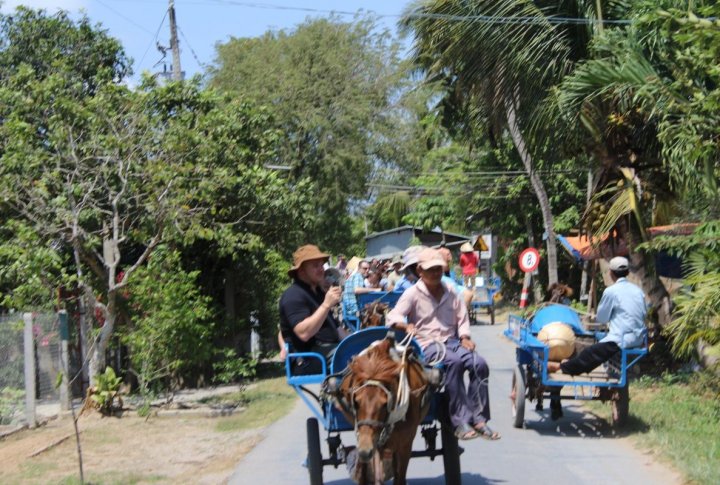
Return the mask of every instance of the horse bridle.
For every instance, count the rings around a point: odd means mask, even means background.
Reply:
[[[374,428],[380,428],[380,434],[378,438],[378,446],[384,445],[392,432],[395,423],[404,419],[408,408],[407,403],[405,405],[399,404],[396,407],[395,397],[383,382],[373,379],[369,379],[360,386],[352,389],[350,410],[355,422],[355,432],[357,433],[359,426],[370,426]],[[384,391],[388,399],[386,404],[388,413],[387,419],[383,422],[378,420],[371,419],[357,420],[357,411],[355,405],[355,394],[365,387],[376,387]]]

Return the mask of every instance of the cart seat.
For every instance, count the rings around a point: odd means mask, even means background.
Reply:
[[[385,338],[389,332],[395,332],[396,341],[399,342],[406,336],[405,332],[384,327],[371,327],[356,332],[343,339],[337,347],[333,356],[331,363],[330,374],[342,371],[348,364],[353,357],[361,352],[374,342]],[[420,347],[414,339],[411,343],[420,359],[424,361],[424,356]]]
[[[571,327],[576,335],[592,335],[587,333],[582,325],[579,317],[577,313],[569,307],[562,305],[553,304],[542,308],[536,312],[532,318],[531,325],[531,333],[536,336],[542,328],[548,324],[558,322],[563,323]]]
[[[358,305],[358,308],[362,310],[366,305],[378,302],[387,304],[390,308],[394,308],[402,293],[379,291],[360,294],[356,296]]]

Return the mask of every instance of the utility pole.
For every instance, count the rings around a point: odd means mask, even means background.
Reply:
[[[174,5],[174,0],[169,0],[169,9],[170,37],[170,41],[173,57],[173,80],[178,81],[182,81],[182,73],[180,61],[180,56],[179,43],[177,35],[177,29]]]

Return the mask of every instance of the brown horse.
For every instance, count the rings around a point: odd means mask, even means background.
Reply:
[[[563,301],[572,297],[574,293],[572,288],[567,285],[562,283],[557,282],[550,285],[547,290],[546,295],[545,301],[552,303],[563,303]]]
[[[360,354],[354,357],[348,366],[348,371],[339,388],[339,407],[350,423],[355,425],[357,440],[358,463],[352,477],[359,484],[381,484],[392,476],[394,485],[406,485],[406,474],[412,450],[412,443],[418,427],[429,409],[431,386],[422,364],[414,356],[396,351],[394,347],[395,342],[392,336],[374,343]]]
[[[389,310],[389,305],[381,302],[373,302],[373,303],[366,304],[361,313],[361,324],[360,328],[376,327],[385,325],[385,319],[386,315]]]

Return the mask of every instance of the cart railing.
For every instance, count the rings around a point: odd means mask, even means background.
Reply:
[[[366,305],[378,302],[387,304],[390,309],[394,307],[402,294],[401,292],[385,291],[374,291],[357,295],[356,294],[357,306],[360,312],[364,309]],[[344,304],[342,309],[343,315],[343,320],[348,329],[352,332],[356,332],[360,329],[361,319],[358,315],[351,314],[345,311]]]
[[[613,388],[614,387],[624,387],[627,383],[627,370],[637,363],[641,358],[647,354],[647,336],[641,347],[622,349],[619,355],[604,365],[605,370],[601,372],[595,372],[573,376],[558,373],[548,374],[549,347],[537,338],[534,332],[535,328],[531,321],[517,315],[509,315],[507,328],[503,332],[505,336],[517,345],[516,356],[518,364],[532,366],[535,373],[540,376],[542,385],[547,386],[573,386],[577,387],[588,386]],[[591,332],[583,331],[579,333],[574,329],[579,335],[593,335],[598,342],[604,336],[604,332]]]
[[[366,348],[373,342],[385,338],[388,332],[395,331],[396,341],[400,342],[406,334],[402,331],[389,329],[385,327],[373,327],[360,330],[348,336],[339,343],[331,357],[331,362],[329,367],[324,355],[313,352],[292,352],[290,346],[286,343],[287,356],[285,360],[286,376],[286,381],[296,392],[326,430],[342,431],[354,429],[340,412],[335,410],[333,404],[327,400],[323,400],[319,394],[321,385],[327,377],[342,372],[352,358]],[[319,359],[322,364],[322,373],[306,375],[293,374],[293,364],[298,358],[309,359]],[[424,360],[424,355],[421,348],[416,341],[412,339],[411,344],[419,357]],[[311,389],[307,386],[316,386],[318,389]]]

